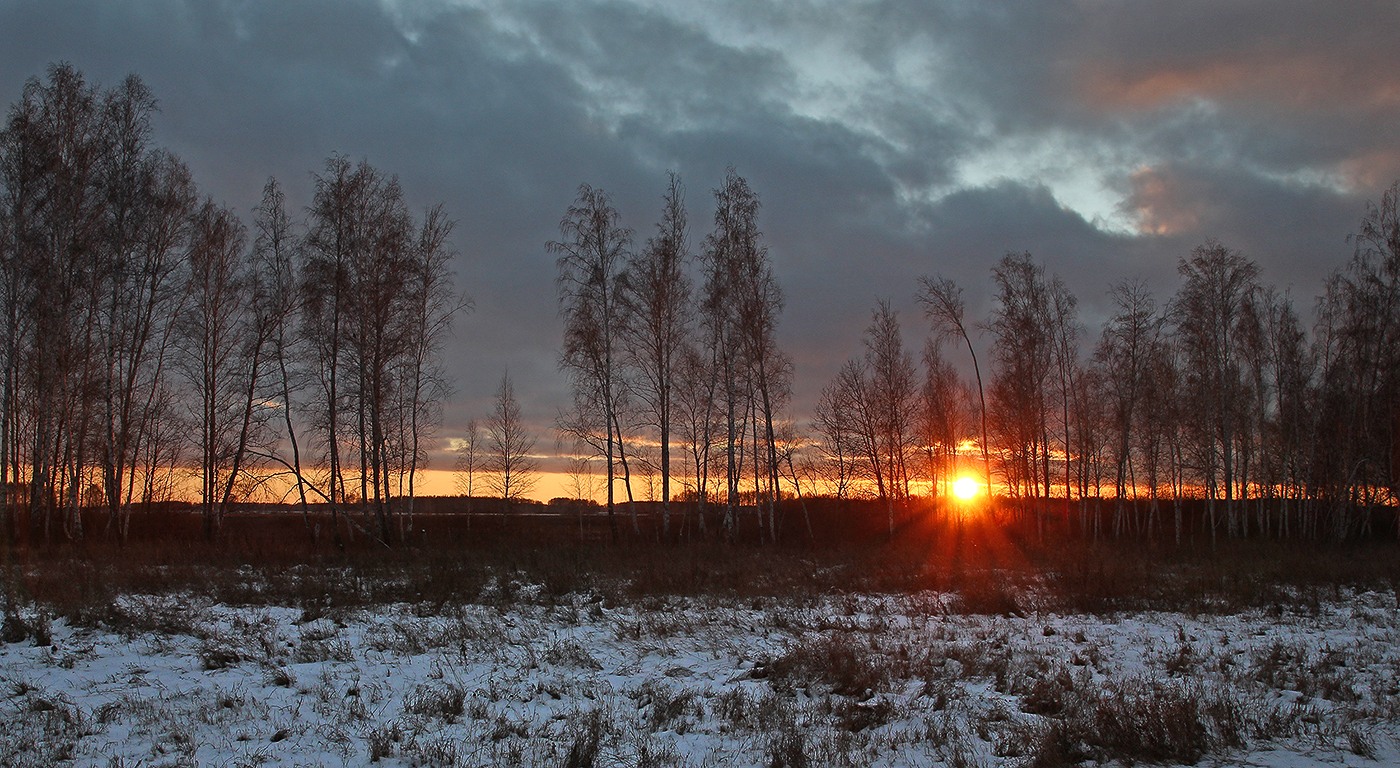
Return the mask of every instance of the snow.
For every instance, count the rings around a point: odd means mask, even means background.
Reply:
[[[523,584],[504,602],[493,595],[439,608],[407,603],[350,611],[214,604],[191,595],[127,595],[91,627],[52,619],[49,644],[0,644],[1,764],[134,766],[385,765],[1023,765],[1058,748],[1069,760],[1271,766],[1400,764],[1400,613],[1394,593],[1340,591],[1290,606],[1211,616],[1158,612],[1105,615],[1038,613],[1003,616],[959,614],[952,594],[836,595],[815,599],[640,598],[622,605],[588,593],[553,599]],[[1203,747],[1161,752],[1157,723],[1176,723]]]

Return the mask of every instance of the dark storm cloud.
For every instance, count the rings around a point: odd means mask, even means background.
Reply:
[[[13,103],[25,79],[64,59],[105,85],[138,72],[162,102],[156,138],[186,159],[205,192],[247,214],[267,176],[280,177],[297,206],[309,202],[312,174],[336,151],[397,175],[415,206],[442,202],[457,220],[458,280],[477,303],[447,351],[459,392],[447,409],[447,432],[486,410],[502,370],[509,366],[527,413],[544,425],[567,396],[556,366],[558,333],[552,260],[543,249],[581,181],[609,190],[641,243],[652,233],[666,169],[679,170],[687,184],[694,248],[710,225],[713,188],[731,163],[763,196],[762,224],[788,301],[780,336],[797,363],[795,405],[803,410],[844,358],[856,353],[875,300],[892,298],[913,344],[926,328],[912,298],[917,277],[941,272],[967,286],[970,310],[985,314],[990,267],[1006,252],[1029,251],[1079,293],[1086,323],[1100,320],[1110,282],[1146,278],[1163,300],[1174,290],[1176,261],[1211,236],[1261,261],[1266,275],[1308,304],[1324,275],[1350,255],[1344,240],[1364,208],[1400,171],[1400,51],[1389,38],[1400,22],[1391,4],[1058,2],[1000,6],[967,2],[761,3],[541,2],[16,2],[0,0],[0,99]]]

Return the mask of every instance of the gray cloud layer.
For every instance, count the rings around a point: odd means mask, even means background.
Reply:
[[[457,220],[458,280],[477,302],[450,348],[459,393],[448,410],[448,430],[485,411],[501,370],[509,365],[526,409],[547,423],[566,391],[555,365],[558,334],[552,263],[543,248],[580,181],[608,189],[642,239],[654,225],[667,168],[684,175],[697,245],[711,214],[709,191],[733,163],[764,197],[763,223],[788,301],[781,337],[798,364],[796,403],[803,408],[856,345],[876,297],[892,297],[914,344],[924,329],[911,300],[916,276],[939,272],[966,284],[974,311],[985,311],[989,267],[1006,251],[1030,250],[1080,294],[1086,320],[1097,319],[1110,281],[1142,277],[1164,297],[1173,290],[1176,261],[1209,236],[1243,251],[1307,305],[1326,273],[1350,256],[1344,237],[1400,168],[1400,51],[1389,37],[1400,27],[1400,9],[1390,3],[1035,3],[1004,7],[962,2],[767,3],[557,2],[281,2],[0,0],[0,100],[13,103],[25,79],[64,59],[105,85],[135,71],[162,102],[157,138],[187,160],[206,193],[246,213],[267,176],[278,175],[298,203],[308,202],[310,174],[337,151],[396,174],[419,206],[442,201]]]

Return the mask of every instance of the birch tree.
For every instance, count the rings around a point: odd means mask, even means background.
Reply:
[[[1137,485],[1130,476],[1134,429],[1139,422],[1138,413],[1150,370],[1151,353],[1162,332],[1163,319],[1157,310],[1150,292],[1141,281],[1115,283],[1110,292],[1116,311],[1105,323],[1095,354],[1095,360],[1103,374],[1102,381],[1110,399],[1107,410],[1114,434],[1113,452],[1115,499],[1115,519],[1121,519],[1129,493],[1136,491]]]
[[[917,414],[917,432],[926,462],[925,474],[929,481],[931,494],[938,495],[941,487],[946,491],[948,479],[954,477],[958,471],[957,460],[959,445],[968,424],[963,385],[951,363],[943,356],[941,340],[929,338],[923,350],[924,379],[918,391]]]
[[[7,302],[5,313],[4,478],[30,487],[25,510],[47,537],[61,508],[65,533],[75,538],[83,535],[81,509],[93,499],[103,499],[109,511],[109,527],[121,533],[137,483],[134,471],[154,434],[172,434],[153,422],[169,414],[165,365],[173,318],[179,314],[181,250],[194,193],[188,171],[176,157],[150,146],[150,122],[156,102],[139,78],[129,77],[117,88],[101,91],[67,63],[49,67],[46,81],[28,80],[0,135],[0,167],[3,173]]]
[[[1050,496],[1050,459],[1049,400],[1054,361],[1050,296],[1043,266],[1034,262],[1028,253],[1012,254],[1004,256],[992,271],[997,292],[989,327],[994,338],[993,351],[997,365],[993,378],[993,401],[1003,444],[1008,451],[1008,490],[1031,497],[1039,495]]]
[[[288,456],[283,457],[270,450],[264,456],[284,466],[294,482],[293,490],[305,524],[310,531],[308,488],[302,465],[302,438],[298,425],[299,400],[308,384],[307,367],[300,361],[306,340],[298,334],[295,324],[300,316],[303,297],[300,293],[295,261],[299,247],[298,236],[286,211],[285,195],[275,178],[268,178],[253,218],[254,237],[253,246],[254,273],[259,275],[263,287],[261,323],[268,339],[272,381],[267,394],[282,417],[281,437],[285,439]]]
[[[485,444],[480,424],[476,419],[470,419],[467,424],[462,436],[456,441],[454,468],[457,474],[456,483],[458,491],[466,498],[466,511],[469,515],[472,511],[473,499],[476,493],[476,475],[482,470],[485,460]]]
[[[221,529],[248,446],[263,349],[260,343],[247,343],[250,333],[255,331],[248,297],[253,288],[245,247],[246,232],[233,213],[207,200],[195,215],[188,257],[189,271],[187,294],[192,298],[179,324],[181,366],[189,383],[198,427],[199,499],[207,539],[213,541]]]
[[[980,447],[982,455],[988,499],[993,498],[992,467],[989,454],[988,423],[985,391],[975,351],[965,321],[965,301],[962,295],[962,289],[948,278],[924,276],[919,279],[920,289],[916,297],[923,306],[936,336],[942,339],[951,338],[961,338],[968,350],[973,366],[978,393],[981,433]]]
[[[717,381],[716,394],[722,404],[726,485],[725,533],[732,536],[740,501],[746,431],[753,436],[754,482],[761,528],[772,534],[779,485],[775,419],[788,394],[789,363],[776,344],[777,321],[783,305],[783,294],[773,275],[757,217],[760,207],[759,197],[744,178],[729,167],[723,186],[715,190],[714,230],[706,238],[702,256],[705,281],[700,304],[704,339]],[[766,490],[757,487],[766,482]]]
[[[533,489],[537,481],[538,460],[532,455],[536,441],[524,422],[509,374],[505,373],[495,396],[494,408],[485,425],[486,452],[484,465],[489,485],[506,504],[508,508],[515,502],[525,498]]]
[[[649,238],[644,248],[629,257],[620,281],[619,298],[623,315],[620,327],[623,352],[630,368],[636,372],[634,391],[642,406],[649,426],[655,430],[659,442],[662,510],[662,537],[669,540],[671,533],[671,492],[674,385],[678,364],[687,340],[691,315],[691,291],[685,268],[689,259],[687,223],[683,188],[679,176],[671,172],[663,202],[663,212],[654,237]]]
[[[605,191],[583,184],[559,225],[561,240],[547,242],[547,251],[557,254],[559,302],[564,321],[564,341],[560,364],[567,372],[573,385],[575,401],[585,421],[602,429],[601,454],[605,461],[607,514],[612,537],[617,540],[615,482],[617,461],[622,463],[626,472],[626,456],[620,415],[623,385],[619,373],[622,304],[618,295],[620,274],[628,258],[632,232],[620,225],[620,216]]]
[[[1223,494],[1229,534],[1234,535],[1238,524],[1236,504],[1236,454],[1246,387],[1241,368],[1243,340],[1259,287],[1259,266],[1243,255],[1216,242],[1210,241],[1194,249],[1190,257],[1181,260],[1178,270],[1184,281],[1174,301],[1175,329],[1188,369],[1187,391],[1199,437],[1201,475],[1208,493],[1208,511],[1214,542],[1216,502]]]

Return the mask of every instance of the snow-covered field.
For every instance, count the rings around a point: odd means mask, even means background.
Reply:
[[[215,604],[190,596],[126,596],[87,627],[28,614],[39,637],[0,646],[0,765],[213,766],[298,765],[568,766],[1039,765],[1152,762],[1282,766],[1400,764],[1400,612],[1394,593],[1332,591],[1284,606],[1227,615],[1156,613],[1061,615],[1027,609],[1012,617],[959,614],[956,594],[850,595],[798,599],[643,598],[621,605],[591,594],[546,599],[542,590],[516,583],[507,600],[489,590],[471,603],[432,608],[404,603],[344,612]]]

